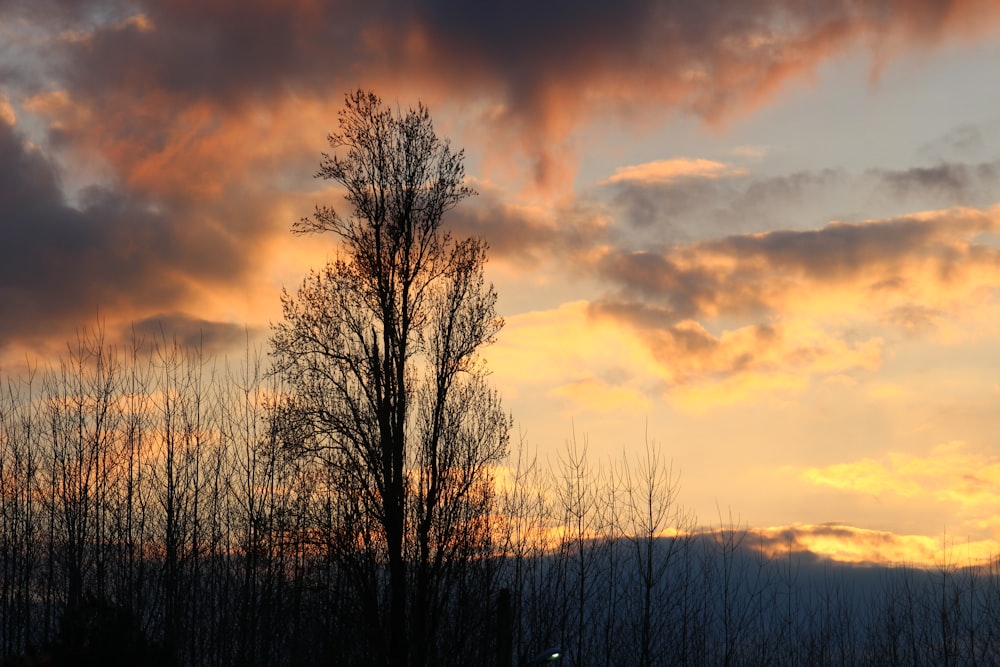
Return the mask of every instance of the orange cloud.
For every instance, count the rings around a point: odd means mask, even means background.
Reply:
[[[744,372],[793,369],[818,374],[838,374],[853,369],[877,369],[887,327],[896,326],[909,333],[952,327],[950,336],[957,335],[956,322],[976,317],[976,305],[987,307],[1000,285],[1000,251],[978,239],[980,235],[1000,227],[1000,207],[989,210],[955,209],[856,224],[834,223],[816,231],[784,231],[737,236],[686,245],[671,246],[660,252],[610,251],[597,261],[596,272],[617,287],[591,305],[594,315],[629,324],[645,339],[656,357],[674,369],[673,381]],[[975,335],[975,326],[964,329]]]
[[[654,183],[670,183],[681,179],[698,178],[712,179],[727,176],[741,175],[746,172],[721,162],[702,159],[676,158],[617,168],[611,176],[604,180],[600,184],[611,184],[625,182]]]
[[[565,401],[571,410],[647,412],[654,397],[665,397],[681,410],[699,413],[717,405],[760,398],[772,392],[801,391],[809,386],[810,377],[832,375],[860,369],[873,369],[880,364],[882,341],[877,338],[850,343],[799,322],[784,328],[749,326],[714,335],[692,320],[664,330],[622,328],[614,317],[583,301],[563,304],[556,309],[511,316],[497,344],[486,352],[496,378],[506,392],[516,393],[518,387],[543,384],[553,387],[547,395]]]
[[[0,122],[13,127],[16,123],[16,115],[10,101],[4,96],[0,95]]]
[[[282,174],[294,170],[296,183],[311,175],[339,103],[320,99],[286,99],[259,105],[253,104],[234,109],[206,100],[184,101],[157,89],[138,95],[126,91],[97,101],[67,90],[38,94],[25,102],[25,108],[45,118],[63,142],[69,142],[75,152],[100,158],[111,170],[115,180],[134,191],[148,196],[202,200],[219,199],[233,188],[245,187],[250,181],[279,185]]]
[[[490,353],[494,364],[513,386],[547,381],[551,394],[577,408],[593,409],[601,404],[638,409],[653,397],[664,397],[681,410],[700,413],[722,404],[758,400],[808,389],[814,382],[857,383],[856,374],[876,372],[901,335],[931,335],[939,343],[988,334],[992,297],[1000,287],[999,252],[978,238],[997,227],[998,210],[955,209],[856,224],[835,223],[819,230],[748,235],[670,247],[660,252],[624,253],[610,248],[592,255],[597,274],[620,287],[595,301],[568,303],[555,310],[512,317],[497,349]],[[873,400],[896,400],[906,395],[900,386],[883,382],[865,388]],[[843,477],[858,486],[888,482],[877,472],[855,471]],[[919,330],[900,311],[936,313]]]
[[[969,565],[986,563],[992,560],[1000,550],[1000,544],[994,540],[967,541],[952,543],[943,538],[920,535],[904,535],[834,523],[817,525],[799,524],[790,526],[761,528],[752,531],[759,539],[748,542],[771,557],[781,558],[791,553],[809,552],[844,563],[902,564],[933,568],[952,564]]]

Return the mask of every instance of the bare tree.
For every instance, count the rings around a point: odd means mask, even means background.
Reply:
[[[434,647],[435,614],[447,592],[440,587],[447,563],[474,555],[469,539],[483,538],[476,521],[487,516],[492,502],[491,469],[506,454],[510,424],[496,392],[488,386],[478,348],[492,341],[504,323],[494,311],[496,292],[483,278],[487,244],[477,238],[455,240],[442,227],[442,215],[473,192],[464,185],[463,155],[436,135],[426,106],[394,113],[374,93],[359,91],[349,94],[339,118],[340,129],[328,137],[335,154],[324,156],[318,176],[343,186],[351,212],[347,216],[325,207],[293,227],[296,232],[332,232],[341,242],[339,258],[305,280],[295,297],[283,294],[284,321],[274,327],[272,340],[275,369],[292,387],[278,419],[299,448],[318,454],[337,469],[348,510],[340,530],[357,532],[346,541],[384,559],[388,577],[384,636],[374,643],[389,647],[384,657],[393,666],[426,664]],[[375,517],[376,533],[370,533],[365,517]]]
[[[673,471],[672,463],[664,463],[659,447],[646,439],[644,456],[636,456],[631,466],[627,457],[623,459],[627,498],[627,540],[632,548],[638,591],[632,606],[637,616],[638,662],[642,667],[648,667],[656,662],[655,656],[666,653],[662,647],[657,647],[657,639],[664,640],[664,635],[676,634],[676,626],[683,628],[684,623],[669,623],[669,609],[677,604],[671,591],[667,586],[667,574],[682,550],[686,550],[694,522],[678,506],[679,478]],[[685,656],[683,641],[671,651],[681,657]]]

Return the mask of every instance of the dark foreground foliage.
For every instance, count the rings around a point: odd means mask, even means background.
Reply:
[[[3,665],[369,665],[376,597],[384,594],[385,570],[376,565],[372,591],[362,595],[335,528],[352,509],[331,486],[337,472],[286,454],[269,429],[268,400],[281,390],[264,382],[253,354],[230,368],[164,342],[113,349],[95,335],[80,340],[60,367],[23,378],[5,378],[0,407],[0,651]],[[497,510],[482,527],[482,553],[451,565],[448,589],[440,592],[427,665],[496,664],[496,602],[502,588],[512,592],[514,663],[548,646],[562,646],[571,665],[988,665],[1000,663],[1000,571],[994,565],[975,569],[945,564],[933,570],[841,566],[804,555],[764,556],[752,534],[732,525],[700,532],[678,506],[676,480],[651,446],[646,458],[610,462],[590,471],[584,450],[571,442],[554,471],[515,458],[494,476]]]

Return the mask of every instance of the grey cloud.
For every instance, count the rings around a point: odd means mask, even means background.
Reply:
[[[471,235],[481,237],[490,244],[490,257],[531,267],[543,261],[557,261],[569,266],[583,253],[607,240],[608,232],[600,223],[601,212],[598,206],[581,200],[556,212],[551,219],[543,212],[531,212],[503,203],[499,193],[487,188],[477,196],[465,201],[448,214],[446,225],[460,236]]]
[[[728,234],[757,232],[770,229],[821,225],[832,219],[844,219],[844,194],[853,184],[850,176],[841,170],[825,169],[816,171],[799,171],[788,175],[755,177],[736,175],[712,179],[694,178],[665,183],[637,183],[625,182],[604,187],[611,193],[610,205],[622,221],[631,228],[627,236],[648,241],[671,243],[697,241]]]
[[[928,167],[916,167],[904,170],[870,170],[868,175],[878,180],[893,197],[903,197],[945,200],[951,205],[977,206],[995,203],[1000,193],[1000,159],[974,164],[944,162]]]
[[[1000,201],[1000,160],[975,163],[949,162],[900,170],[873,168],[856,175],[840,169],[805,171],[775,176],[732,175],[715,179],[688,179],[670,183],[622,183],[603,186],[611,209],[623,225],[622,244],[639,247],[668,243],[696,242],[725,235],[757,233],[775,229],[798,230],[813,229],[834,220],[849,222],[860,220],[859,210],[864,210],[868,219],[893,217],[912,210],[944,209],[957,206],[986,208]],[[801,242],[807,243],[809,237],[802,237]]]
[[[709,304],[714,303],[721,293],[725,278],[703,266],[681,267],[670,257],[665,254],[650,252],[634,252],[630,253],[613,253],[603,258],[598,268],[599,273],[614,284],[622,286],[624,295],[637,297],[642,301],[650,301],[656,305],[659,319],[677,321],[699,316]],[[653,313],[646,311],[641,318],[648,320]]]
[[[873,224],[831,224],[819,230],[799,231],[778,231],[755,235],[734,236],[705,243],[704,249],[744,260],[753,259],[763,260],[776,272],[792,272],[820,280],[835,280],[851,276],[860,270],[895,263],[923,245],[937,234],[936,222],[910,218],[902,218]]]
[[[937,266],[940,277],[945,278],[952,267],[967,256],[947,242],[954,238],[967,238],[990,229],[993,223],[983,214],[954,212],[943,217],[928,218],[910,216],[859,224],[833,223],[818,230],[802,231],[781,231],[745,236],[734,236],[706,243],[702,246],[705,250],[722,253],[744,261],[755,259],[762,261],[777,275],[801,275],[815,281],[835,281],[855,277],[862,271],[879,273],[891,278],[906,261],[918,256],[932,260]],[[969,253],[975,253],[986,249],[971,248]],[[985,256],[976,259],[990,261]]]
[[[934,218],[905,217],[863,224],[831,224],[818,230],[769,232],[764,234],[736,235],[705,242],[641,252],[613,251],[604,256],[593,269],[614,287],[596,305],[604,312],[644,329],[668,329],[684,319],[724,318],[761,319],[781,306],[782,294],[789,289],[852,280],[862,276],[871,279],[871,290],[902,290],[907,284],[900,275],[915,259],[934,267],[937,279],[946,282],[957,267],[969,262],[1000,264],[1000,250],[972,244],[964,248],[953,241],[967,239],[992,228],[992,223],[984,214],[956,212]],[[931,321],[933,314],[912,310],[891,314],[889,321],[912,328]]]
[[[221,284],[247,272],[255,230],[248,224],[246,237],[205,221],[202,214],[177,204],[144,201],[126,192],[109,188],[91,188],[82,195],[80,205],[69,205],[62,190],[57,167],[36,149],[31,149],[13,128],[0,122],[0,258],[0,347],[16,338],[49,337],[71,331],[103,310],[130,312],[171,309],[189,295],[188,279]]]
[[[947,159],[959,156],[967,158],[978,153],[985,144],[988,134],[983,127],[971,124],[963,124],[953,129],[944,135],[922,144],[916,152],[924,159],[937,162],[943,162]]]
[[[246,342],[254,339],[261,333],[233,323],[212,321],[177,312],[158,314],[136,321],[122,331],[121,335],[123,339],[135,336],[138,340],[174,342],[186,349],[199,350],[207,354],[220,353],[238,346],[242,342]]]
[[[610,5],[602,0],[582,0],[569,6],[523,0],[499,3],[478,3],[465,0],[425,0],[403,6],[386,0],[357,3],[317,2],[190,2],[186,0],[149,0],[130,4],[134,12],[144,12],[155,27],[150,31],[126,22],[107,21],[86,39],[66,43],[65,81],[77,94],[103,95],[111,91],[167,91],[180,99],[209,98],[226,104],[292,90],[329,94],[379,76],[443,83],[453,96],[492,94],[504,109],[502,117],[527,127],[546,126],[554,114],[583,119],[592,109],[611,106],[627,111],[665,105],[690,109],[705,116],[738,113],[745,98],[768,91],[797,68],[809,69],[865,34],[874,43],[884,40],[924,47],[940,35],[942,25],[962,25],[964,6],[932,0],[895,0],[863,4],[846,0],[805,5],[791,0],[627,0]],[[73,16],[72,3],[49,0],[43,4]],[[117,17],[121,2],[99,2],[96,6]],[[989,24],[997,16],[979,13],[977,25]],[[89,28],[94,22],[75,16]]]

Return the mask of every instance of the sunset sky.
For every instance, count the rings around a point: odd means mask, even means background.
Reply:
[[[0,359],[6,369],[57,354],[78,328],[102,320],[110,338],[162,327],[219,355],[243,350],[246,331],[260,345],[280,313],[279,294],[336,253],[334,238],[291,236],[289,226],[321,203],[343,208],[341,194],[313,176],[346,91],[363,86],[399,108],[425,101],[440,133],[465,150],[469,181],[479,194],[450,213],[451,229],[484,236],[491,245],[489,269],[507,326],[486,356],[524,442],[553,464],[574,432],[596,465],[657,441],[680,475],[680,501],[707,526],[732,517],[770,537],[846,560],[936,562],[945,543],[953,560],[1000,553],[1000,6],[998,0],[702,0],[540,2],[251,0],[7,0],[0,3]]]

